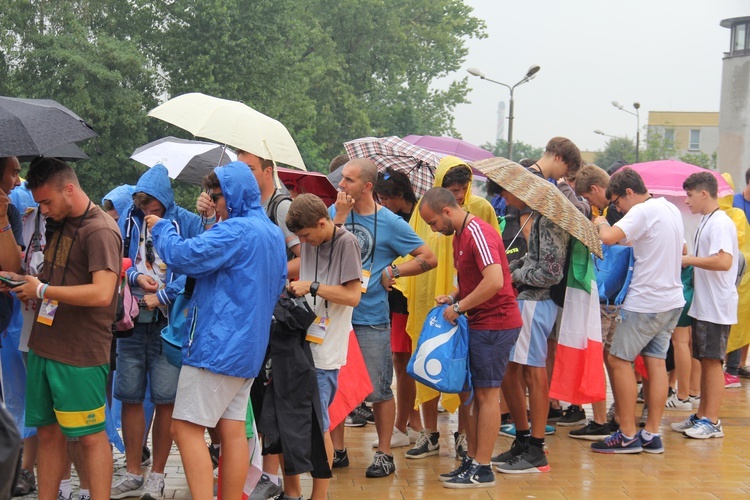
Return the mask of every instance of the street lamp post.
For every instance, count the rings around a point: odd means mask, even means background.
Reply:
[[[505,87],[509,89],[510,93],[508,125],[508,147],[507,158],[512,161],[513,141],[514,100],[513,94],[516,87],[533,79],[540,69],[540,65],[532,65],[525,74],[524,78],[512,86],[508,85],[504,83],[487,78],[485,74],[480,69],[473,67],[467,70],[471,75],[480,77],[480,78]]]
[[[611,104],[615,107],[623,111],[636,117],[637,121],[636,142],[636,157],[635,162],[639,164],[639,156],[640,134],[640,123],[639,114],[640,102],[634,102],[633,105],[635,112],[630,111],[618,102],[616,101],[612,101]]]

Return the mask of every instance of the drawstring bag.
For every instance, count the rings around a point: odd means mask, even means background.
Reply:
[[[133,332],[135,321],[139,314],[139,309],[138,300],[132,294],[126,277],[122,276],[119,290],[115,322],[113,326],[113,330],[116,338],[126,338],[131,336]],[[126,269],[132,266],[130,258],[123,259],[122,274],[124,275]]]
[[[168,362],[172,365],[179,368],[182,366],[182,348],[186,325],[187,317],[189,310],[189,304],[195,285],[195,278],[187,277],[185,287],[177,296],[169,307],[169,312],[168,325],[161,331],[162,343],[163,349]]]
[[[471,380],[469,368],[469,330],[467,316],[461,315],[456,319],[456,323],[452,324],[442,317],[447,305],[441,305],[432,309],[426,317],[417,346],[407,366],[407,373],[417,381],[440,392],[449,393],[457,393],[471,390]]]
[[[632,246],[616,245],[602,245],[603,259],[595,258],[595,273],[600,302],[620,306],[624,301],[632,276],[634,265],[634,256]]]

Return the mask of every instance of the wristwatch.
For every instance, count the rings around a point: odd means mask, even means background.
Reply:
[[[309,288],[309,292],[312,297],[316,297],[320,283],[317,281],[313,281],[315,282],[312,282]]]
[[[389,267],[391,267],[392,274],[395,280],[396,279],[400,278],[400,273],[396,265],[394,264],[393,264]]]
[[[452,307],[453,311],[457,314],[462,314],[461,307],[460,309],[459,302],[455,302]]]

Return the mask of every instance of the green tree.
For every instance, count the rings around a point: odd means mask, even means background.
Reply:
[[[541,157],[546,149],[542,147],[535,147],[526,143],[518,141],[514,141],[513,146],[513,158],[510,159],[516,162],[526,158],[537,160]],[[497,140],[495,144],[488,142],[482,145],[482,148],[492,152],[497,157],[507,157],[508,145],[507,140],[501,138]]]
[[[672,158],[676,156],[676,151],[673,141],[666,138],[664,134],[655,129],[647,129],[645,149],[640,150],[640,161],[643,162],[661,160]]]
[[[629,164],[635,163],[635,143],[632,139],[625,137],[612,137],[607,142],[603,151],[595,155],[595,163],[602,168],[606,170],[616,162],[623,161]]]
[[[703,152],[698,153],[687,153],[679,156],[679,160],[692,165],[693,165],[702,167],[706,169],[716,170],[716,152],[711,156]]]

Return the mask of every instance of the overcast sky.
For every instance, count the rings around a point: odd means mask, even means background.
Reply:
[[[489,78],[512,85],[521,80],[532,64],[540,65],[541,69],[535,79],[516,88],[514,94],[515,102],[514,139],[542,148],[555,135],[567,136],[583,150],[601,150],[608,138],[592,133],[596,128],[615,136],[635,136],[637,118],[611,106],[614,99],[632,111],[633,102],[640,101],[641,127],[647,124],[649,111],[719,111],[722,57],[729,47],[730,30],[718,26],[722,19],[750,15],[750,0],[630,0],[617,2],[606,0],[465,0],[474,10],[474,15],[486,21],[488,38],[468,41],[469,53],[462,68],[455,77],[463,77],[468,67],[479,67]],[[455,109],[455,126],[465,140],[479,145],[495,139],[498,101],[509,99],[507,88],[470,76],[469,103]]]

